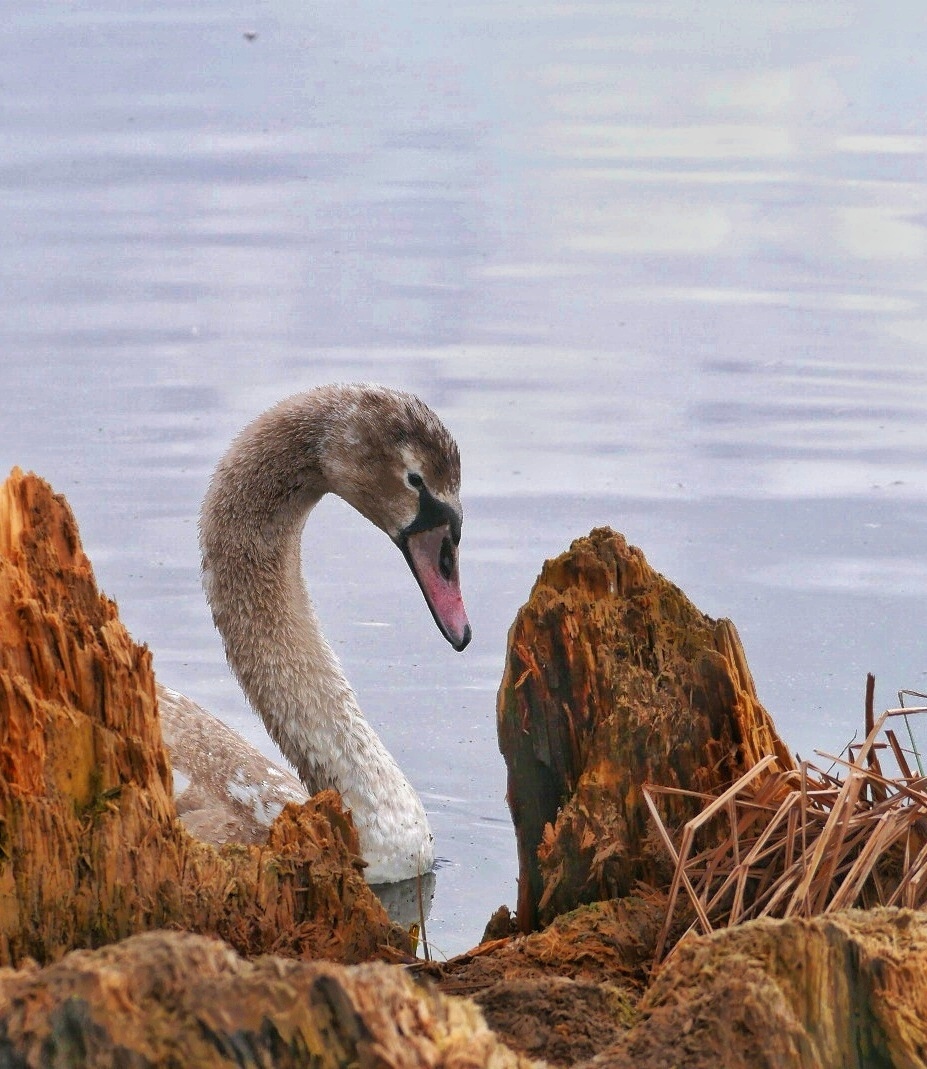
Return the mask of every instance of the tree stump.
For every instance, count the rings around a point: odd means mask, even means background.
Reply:
[[[324,792],[303,806],[289,805],[274,824],[267,845],[215,849],[192,838],[176,819],[167,757],[162,743],[149,650],[134,643],[119,620],[115,604],[100,595],[68,504],[38,478],[15,471],[0,489],[0,964],[16,963],[27,956],[46,963],[77,947],[98,946],[153,927],[176,927],[220,936],[245,955],[267,952],[350,961],[410,954],[409,936],[390,922],[362,876],[356,833],[334,792]]]
[[[416,984],[403,969],[378,963],[347,967],[331,963],[288,961],[269,956],[249,963],[219,941],[177,932],[151,932],[93,951],[77,951],[44,969],[0,970],[0,1064],[25,1069],[86,1069],[190,1067],[201,1069],[272,1066],[276,1069],[382,1069],[387,1066],[408,1069],[531,1069],[532,1063],[508,1050],[486,1025],[475,1004],[443,996],[430,985]]]
[[[665,886],[671,875],[668,858],[655,840],[642,791],[645,782],[708,793],[735,780],[764,756],[774,754],[784,770],[795,764],[758,699],[737,632],[729,620],[714,621],[695,608],[678,588],[654,571],[639,550],[609,529],[595,529],[545,566],[509,633],[507,661],[497,704],[499,745],[508,767],[508,800],[516,830],[520,868],[517,916],[520,931],[527,932],[582,903],[627,895],[638,881]],[[700,807],[689,797],[662,795],[662,814],[667,825],[680,825],[697,815]]]
[[[685,940],[675,951],[640,1004],[641,1021],[596,1057],[595,1069],[661,1069],[674,1064],[691,1069],[924,1069],[927,1064],[927,1025],[923,1016],[927,998],[927,917],[920,911],[880,909],[838,912],[808,919],[756,920],[709,936]]]

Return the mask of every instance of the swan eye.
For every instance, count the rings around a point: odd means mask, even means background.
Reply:
[[[417,489],[421,489],[424,485],[424,481],[420,474],[415,472],[407,473],[407,481],[410,486]]]
[[[445,581],[450,581],[454,572],[454,552],[450,537],[445,537],[442,542],[439,558],[439,567],[441,574]]]

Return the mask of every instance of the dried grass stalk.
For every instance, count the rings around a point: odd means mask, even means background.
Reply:
[[[665,923],[660,934],[655,961],[661,960],[679,913],[690,916],[690,927],[705,933],[758,917],[810,916],[854,906],[901,905],[919,909],[927,900],[927,778],[914,773],[895,732],[885,726],[893,717],[927,714],[927,706],[886,710],[876,722],[869,708],[871,688],[867,693],[867,737],[861,746],[847,749],[848,759],[819,754],[833,762],[829,771],[805,761],[798,770],[782,771],[775,757],[766,757],[717,796],[646,784],[643,793],[661,839],[675,865]],[[675,835],[664,825],[656,799],[659,795],[685,793],[703,802],[703,810]],[[708,822],[726,818],[730,831],[717,846],[695,853],[694,846],[699,830]],[[893,778],[884,774],[876,751],[890,750],[901,773]]]

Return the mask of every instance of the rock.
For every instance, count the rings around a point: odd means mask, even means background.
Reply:
[[[0,970],[0,1064],[25,1069],[102,1069],[195,1066],[199,1069],[251,1066],[382,1069],[387,1066],[436,1069],[529,1069],[530,1062],[508,1050],[487,1027],[478,1009],[469,1001],[442,996],[431,984],[416,984],[404,970],[379,963],[352,967],[267,957],[248,962],[218,941],[184,933],[152,932],[101,949],[74,952],[44,969]]]
[[[153,927],[172,927],[219,935],[244,954],[268,952],[355,961],[375,956],[406,957],[412,950],[406,933],[391,924],[361,875],[355,830],[334,792],[323,792],[304,806],[288,806],[277,820],[266,845],[216,850],[192,838],[177,821],[171,794],[171,776],[161,736],[149,650],[134,643],[120,622],[115,604],[100,595],[68,504],[38,478],[15,471],[0,489],[0,964],[13,964],[28,956],[45,963],[74,948],[98,946]]]
[[[656,840],[641,788],[645,782],[707,793],[737,778],[766,755],[775,755],[782,770],[795,765],[760,703],[735,629],[728,620],[714,621],[697,610],[679,589],[651,569],[641,552],[609,529],[598,529],[546,564],[510,632],[507,661],[498,699],[498,740],[508,768],[508,799],[516,830],[520,866],[517,920],[524,933],[583,903],[628,895],[639,882],[666,887],[672,874],[668,856]],[[664,822],[675,827],[696,815],[700,808],[692,798],[662,795]]]
[[[679,945],[640,1004],[641,1021],[621,1039],[586,1064],[585,1069],[662,1069],[677,1065],[692,1069],[923,1069],[927,1064],[927,915],[913,910],[882,909],[846,912],[806,919],[755,921],[708,936],[688,939]]]

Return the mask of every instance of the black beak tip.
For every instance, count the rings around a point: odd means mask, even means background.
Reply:
[[[460,641],[452,644],[457,653],[463,651],[470,642],[472,637],[472,632],[469,624],[467,623]]]

